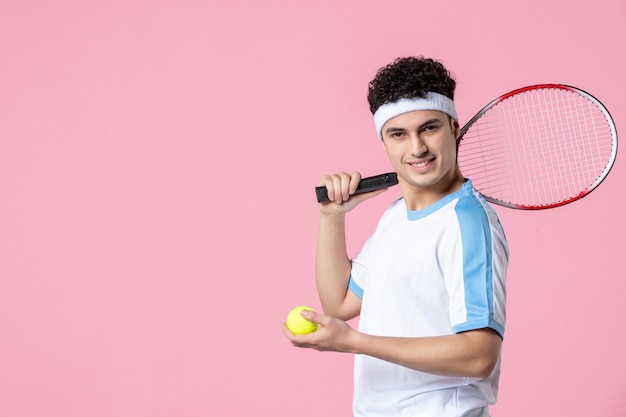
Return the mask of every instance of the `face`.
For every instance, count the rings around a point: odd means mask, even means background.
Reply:
[[[445,192],[456,185],[460,185],[463,180],[456,163],[456,138],[458,134],[459,125],[445,114],[437,111],[414,111],[399,115],[386,122],[382,129],[382,141],[391,163],[401,180],[402,189],[404,195],[412,192],[417,193],[430,191],[439,192]]]

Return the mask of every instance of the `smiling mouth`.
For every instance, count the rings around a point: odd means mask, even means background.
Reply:
[[[424,161],[412,163],[408,164],[411,165],[413,167],[418,168],[422,168],[426,166],[432,162],[432,160],[427,160],[425,161]]]

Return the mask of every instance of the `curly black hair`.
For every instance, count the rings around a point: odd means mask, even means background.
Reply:
[[[372,115],[382,104],[394,102],[402,98],[425,97],[428,92],[435,92],[446,96],[453,100],[456,82],[450,72],[439,61],[420,56],[418,57],[406,57],[398,58],[392,63],[380,69],[373,80],[369,84],[367,97]]]

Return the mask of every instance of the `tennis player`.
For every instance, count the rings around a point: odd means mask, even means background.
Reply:
[[[326,351],[355,353],[353,412],[356,417],[398,416],[425,417],[485,417],[490,415],[488,407],[496,402],[501,362],[501,347],[505,326],[505,279],[508,262],[508,248],[503,230],[496,214],[460,171],[457,164],[459,124],[453,100],[456,83],[448,71],[440,62],[424,57],[399,58],[380,70],[369,85],[368,99],[378,137],[398,177],[402,197],[392,203],[383,215],[377,227],[353,260],[347,255],[345,233],[346,214],[367,199],[375,197],[385,190],[353,196],[361,177],[359,173],[339,173],[325,176],[320,184],[327,188],[330,202],[320,204],[320,221],[316,263],[316,281],[324,313],[304,312],[305,318],[320,324],[316,332],[305,335],[294,335],[283,325],[283,331],[294,346]],[[358,332],[345,322],[359,316]]]

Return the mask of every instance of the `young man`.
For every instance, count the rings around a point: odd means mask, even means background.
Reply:
[[[319,330],[307,335],[293,335],[283,326],[284,335],[297,347],[355,353],[353,412],[358,417],[394,416],[481,417],[489,416],[488,406],[496,401],[500,368],[500,352],[505,323],[505,278],[508,261],[508,249],[504,233],[497,216],[468,180],[463,178],[456,161],[459,126],[453,100],[455,81],[439,62],[421,57],[400,58],[380,70],[370,84],[368,98],[379,138],[398,177],[402,196],[387,209],[374,232],[354,259],[350,259],[346,251],[345,214],[362,202],[384,191],[353,195],[361,177],[359,173],[327,175],[321,182],[327,189],[331,202],[320,204],[320,224],[316,264],[316,280],[324,313],[304,313],[306,319],[319,323]],[[351,328],[345,321],[360,315],[358,332]]]

